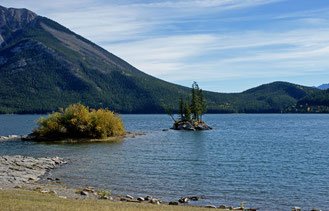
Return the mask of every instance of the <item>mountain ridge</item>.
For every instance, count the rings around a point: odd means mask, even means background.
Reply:
[[[317,87],[314,87],[322,90],[326,90],[329,89],[329,83],[325,84],[323,84]]]
[[[46,113],[76,102],[80,102],[94,108],[107,107],[117,112],[124,113],[163,113],[162,104],[167,104],[170,108],[175,110],[178,104],[179,95],[186,96],[190,93],[190,88],[185,87],[161,80],[142,72],[125,61],[63,26],[45,17],[38,16],[34,13],[25,9],[8,9],[0,7],[1,20],[12,22],[10,27],[0,23],[0,36],[4,39],[0,49],[0,113]],[[208,112],[213,113],[277,113],[294,104],[299,100],[318,89],[283,82],[275,82],[247,90],[241,93],[227,94],[204,91],[208,104]]]

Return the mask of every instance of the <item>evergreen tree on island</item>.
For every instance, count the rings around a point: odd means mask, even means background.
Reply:
[[[202,115],[207,112],[207,106],[204,94],[203,93],[202,89],[200,89],[196,81],[192,84],[191,97],[189,95],[184,103],[184,101],[183,96],[180,96],[179,101],[179,120],[175,120],[175,122],[172,128],[172,129],[179,130],[206,130],[213,129],[210,127],[202,121]]]

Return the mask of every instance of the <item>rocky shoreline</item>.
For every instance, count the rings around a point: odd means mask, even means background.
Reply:
[[[61,183],[59,178],[53,178],[49,177],[45,179],[49,182],[45,184],[40,182],[41,179],[46,177],[50,170],[57,168],[67,163],[64,159],[59,157],[47,158],[36,158],[18,155],[11,156],[5,155],[0,156],[0,189],[20,189],[36,191],[46,194],[52,194],[62,198],[88,199],[103,200],[140,203],[149,203],[158,205],[162,204],[173,205],[187,205],[189,201],[196,201],[202,198],[197,196],[189,197],[182,197],[176,201],[164,202],[157,198],[151,196],[141,197],[134,197],[130,195],[123,196],[112,194],[111,192],[103,190],[96,190],[92,187],[87,187],[79,190],[75,189],[68,189],[65,184]],[[213,205],[208,205],[207,208],[217,208],[229,210],[241,210],[241,207],[235,208],[229,206],[221,205],[217,207]],[[258,209],[244,209],[253,211]]]
[[[0,136],[0,141],[13,141],[20,140],[24,137],[23,136],[15,135],[11,135],[7,136]]]
[[[110,137],[103,139],[96,139],[78,138],[64,139],[44,138],[34,138],[36,137],[32,134],[26,135],[14,135],[4,136],[0,136],[0,142],[3,141],[27,141],[46,142],[71,142],[69,143],[76,142],[109,142],[123,139],[128,138],[134,138],[137,136],[146,135],[145,133],[141,132],[125,132],[127,133],[121,136],[111,137]]]

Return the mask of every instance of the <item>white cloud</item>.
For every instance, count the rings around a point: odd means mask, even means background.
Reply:
[[[329,62],[327,58],[329,54],[329,30],[304,29],[282,33],[274,33],[259,31],[246,32],[242,34],[214,35],[205,34],[193,35],[172,36],[168,37],[111,45],[105,46],[108,50],[115,53],[147,73],[172,81],[191,80],[198,78],[205,79],[242,77],[277,76],[289,76],[305,74],[311,70],[324,70],[329,66]],[[267,72],[263,71],[268,68]]]
[[[3,0],[4,6],[17,7],[19,8],[24,7],[36,12],[40,15],[46,16],[57,21],[76,32],[96,42],[108,42],[140,39],[146,36],[154,36],[158,28],[168,27],[170,24],[183,21],[187,21],[200,15],[215,13],[222,11],[252,7],[282,1],[284,0],[187,0],[165,1],[152,1],[135,3],[137,1],[117,1],[111,0],[106,2],[91,0],[58,0],[54,1],[34,0]]]
[[[262,13],[256,14],[246,14],[247,9],[279,2],[290,2],[283,0],[195,0],[135,1],[131,0],[121,1],[112,0],[108,1],[76,0],[59,0],[55,1],[33,0],[3,0],[4,6],[19,7],[25,7],[57,21],[81,35],[100,45],[145,72],[169,81],[176,82],[196,79],[205,81],[209,80],[238,79],[254,77],[283,77],[324,73],[329,65],[329,28],[328,21],[329,8],[323,8],[293,12],[269,14]],[[260,23],[264,17],[272,24],[273,30],[263,26],[258,27],[250,23]],[[210,21],[218,23],[233,24],[221,30],[216,30],[220,25],[206,26]],[[247,26],[239,25],[242,21],[249,22]],[[286,23],[285,27],[281,27],[280,23]]]
[[[201,35],[172,36],[168,37],[147,39],[146,40],[105,46],[108,50],[120,56],[128,61],[138,68],[150,74],[158,76],[174,73],[184,69],[184,60],[188,60],[189,58],[204,54],[209,49],[216,39],[213,35],[205,35],[199,34]]]

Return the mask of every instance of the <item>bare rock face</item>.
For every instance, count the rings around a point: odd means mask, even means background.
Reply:
[[[19,9],[7,8],[0,6],[0,27],[6,27],[8,30],[8,28],[13,31],[19,30],[27,24],[34,20],[37,16],[35,13],[26,9]]]
[[[0,6],[0,48],[7,45],[7,41],[10,40],[15,32],[23,29],[32,22],[38,17],[35,13],[26,9],[21,9],[7,8]],[[0,59],[0,65],[4,61]]]

